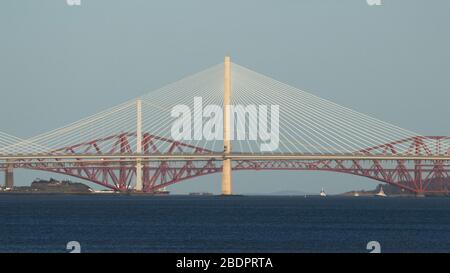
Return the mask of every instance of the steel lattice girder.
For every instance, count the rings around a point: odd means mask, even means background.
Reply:
[[[234,160],[233,165],[233,170],[294,170],[327,171],[345,173],[369,178],[391,184],[412,192],[421,194],[432,193],[448,194],[450,189],[450,166],[448,161],[435,160],[431,161],[417,160],[341,160],[337,159],[327,160],[254,160]],[[83,159],[77,159],[75,155],[90,153],[97,155],[109,153],[132,153],[128,139],[136,134],[130,133],[116,135],[83,143],[76,145],[55,150],[54,153],[70,154],[76,159],[72,162],[56,159],[52,161],[41,159],[26,159],[14,161],[14,167],[46,171],[63,174],[87,180],[111,189],[122,191],[129,190],[136,174],[134,162],[129,160],[124,160],[120,162],[93,162]],[[145,192],[153,192],[165,187],[188,179],[222,171],[221,161],[212,160],[191,160],[159,161],[145,162],[143,168],[143,183]],[[448,141],[449,137],[414,137],[372,147],[358,152],[369,155],[398,154],[397,145],[409,145],[407,153],[411,155],[424,154],[428,155],[441,154],[449,155],[450,151],[442,151],[441,141]],[[143,154],[172,154],[176,153],[197,154],[206,154],[212,151],[146,133],[143,136]],[[113,148],[107,151],[102,148],[104,142],[114,142]],[[7,163],[3,163],[1,167],[5,167]]]

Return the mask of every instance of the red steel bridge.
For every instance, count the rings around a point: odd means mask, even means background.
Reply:
[[[423,136],[362,114],[286,85],[243,67],[230,63],[227,58],[224,65],[218,65],[144,96],[82,120],[25,141],[0,132],[0,167],[5,173],[6,187],[13,188],[13,169],[27,169],[51,172],[78,178],[118,191],[141,191],[154,194],[166,187],[195,177],[224,172],[222,183],[224,194],[231,194],[231,171],[248,170],[258,171],[271,170],[323,171],[344,173],[368,178],[393,185],[418,195],[439,194],[448,196],[450,189],[450,136]],[[225,131],[229,117],[224,117],[224,141],[213,140],[205,141],[201,139],[175,140],[170,130],[171,119],[170,108],[183,102],[190,103],[194,95],[203,98],[203,104],[227,105],[232,104],[247,105],[251,103],[261,105],[270,100],[280,106],[279,149],[267,152],[258,151],[258,140],[231,140]],[[251,123],[251,116],[245,120]]]

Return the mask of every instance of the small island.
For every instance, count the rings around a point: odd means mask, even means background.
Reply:
[[[32,182],[30,186],[17,186],[12,189],[7,189],[1,188],[0,192],[29,193],[59,193],[82,194],[87,194],[95,192],[90,187],[82,183],[74,182],[67,180],[60,181],[52,178],[49,180],[45,180],[37,179]]]

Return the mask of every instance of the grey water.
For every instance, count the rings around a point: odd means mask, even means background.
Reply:
[[[0,252],[67,252],[66,245],[70,240],[80,242],[82,252],[308,252],[370,252],[366,248],[368,241],[380,242],[382,252],[450,252],[450,198],[383,198],[361,197],[302,197],[237,196],[231,197],[209,196],[158,196],[96,195],[30,195],[0,194]]]

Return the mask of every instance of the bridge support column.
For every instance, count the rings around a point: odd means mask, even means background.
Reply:
[[[143,166],[140,160],[139,159],[136,163],[136,179],[135,190],[138,191],[142,191],[143,189],[142,176],[143,178],[143,171],[142,173]]]
[[[417,161],[414,161],[415,166],[414,177],[414,182],[416,190],[415,194],[416,196],[417,197],[425,197],[423,184],[423,180],[422,162],[419,160],[415,160]]]
[[[6,168],[5,171],[5,188],[13,189],[14,185],[14,167],[13,162],[9,161],[6,163],[8,163]]]
[[[142,101],[143,100],[139,99],[136,102],[136,114],[137,112],[136,121],[136,153],[138,154],[142,154]],[[136,173],[135,190],[137,191],[141,191],[143,190],[142,175],[142,165],[140,157],[136,162]]]
[[[230,127],[231,115],[231,59],[227,55],[224,62],[224,115],[223,119],[224,125],[223,131],[224,143],[224,156],[231,154],[232,150],[231,143],[231,129]],[[222,186],[222,195],[232,195],[232,162],[231,158],[224,158],[223,163]]]
[[[223,161],[223,165],[222,184],[222,195],[231,195],[232,193],[232,168],[231,163],[232,165],[231,159],[226,159]]]

